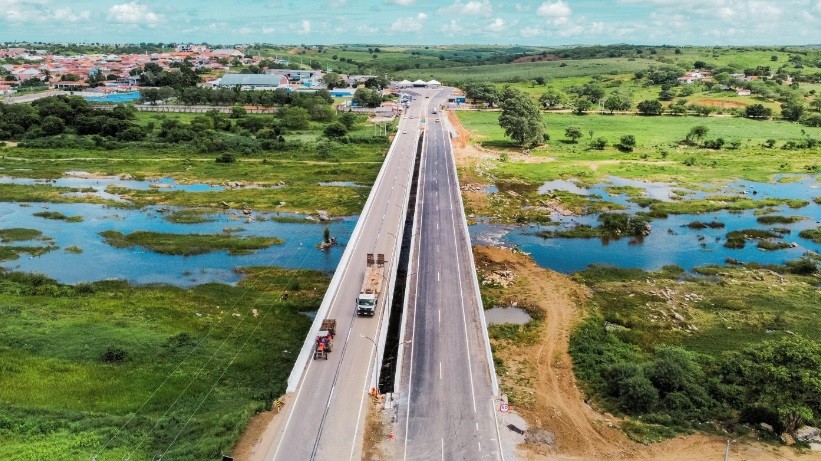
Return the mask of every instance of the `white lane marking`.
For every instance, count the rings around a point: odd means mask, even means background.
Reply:
[[[441,323],[441,307],[438,311],[438,322]]]
[[[420,236],[418,247],[422,248],[422,240],[426,234],[422,232],[423,227],[425,202],[424,203],[426,177],[424,173],[427,169],[425,162],[429,159],[425,153],[425,141],[423,137],[423,146],[420,160],[419,185],[417,186],[420,194],[419,199],[420,209],[418,210],[419,222],[418,228]],[[407,450],[409,431],[410,405],[412,401],[413,362],[415,347],[415,341],[410,342],[410,358],[408,378],[408,407],[406,413],[406,418],[404,435],[403,460],[407,460]],[[419,253],[415,252],[417,268],[414,293],[414,313],[411,331],[411,338],[415,335],[416,320],[418,315],[418,299],[419,277],[418,273],[419,267]]]
[[[479,426],[477,421],[476,423],[476,428],[477,432],[479,430]]]
[[[442,438],[441,444],[441,448],[442,460],[446,459],[445,458],[444,449],[444,439]]]
[[[439,365],[439,375],[440,381],[442,378],[442,363],[440,360]]]
[[[480,451],[482,451],[481,444],[481,442],[477,441],[478,445],[479,452]]]
[[[437,282],[441,281],[440,280],[440,272],[437,271]]]
[[[459,254],[459,249],[458,244],[459,240],[456,233],[456,223],[454,214],[451,211],[450,215],[454,240],[456,243],[456,255],[457,277],[459,288],[460,306],[462,307],[463,319],[464,337],[466,344],[465,351],[470,351],[467,323],[467,314],[465,310],[462,282],[462,269]],[[477,413],[475,389],[472,366],[471,353],[466,353],[468,361],[468,372],[471,388],[471,394],[474,412]],[[453,178],[451,175],[451,170],[452,164],[446,165],[448,186],[449,203],[453,201],[452,191],[454,187],[452,184]],[[470,242],[467,242],[468,247],[468,251],[471,251],[470,246]],[[455,176],[455,169],[453,173]]]

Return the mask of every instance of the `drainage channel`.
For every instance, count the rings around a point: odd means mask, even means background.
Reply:
[[[420,135],[417,148],[406,214],[393,295],[391,302],[391,309],[383,357],[379,375],[379,393],[385,393],[394,392],[394,384],[398,357],[400,329],[403,314],[407,275],[413,226],[415,215],[415,208],[422,147],[423,135]]]

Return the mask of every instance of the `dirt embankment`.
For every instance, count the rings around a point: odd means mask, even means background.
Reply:
[[[516,396],[520,404],[513,403],[512,408],[526,420],[530,428],[552,432],[554,442],[548,445],[522,445],[517,452],[517,459],[530,461],[549,460],[585,461],[612,460],[659,461],[675,460],[684,461],[723,460],[728,438],[703,434],[685,435],[649,446],[632,442],[619,428],[620,418],[600,413],[590,406],[577,384],[568,350],[570,334],[576,324],[584,318],[589,290],[566,276],[540,267],[527,255],[506,249],[493,247],[474,247],[477,271],[484,276],[494,272],[510,274],[512,280],[507,286],[482,289],[499,305],[517,305],[542,318],[532,342],[518,343],[502,339],[494,341],[494,355],[505,363],[499,379],[504,391]],[[799,454],[789,448],[756,443],[732,443],[729,459],[749,461],[821,460],[821,453]],[[481,152],[469,142],[470,135],[454,114],[450,114],[453,125],[459,134],[459,139],[454,142],[455,154],[461,170],[487,157],[488,152]]]
[[[518,459],[531,461],[546,460],[590,461],[605,460],[664,461],[670,460],[695,461],[724,459],[727,438],[702,434],[682,436],[649,446],[636,443],[626,437],[619,427],[621,420],[611,415],[599,413],[586,403],[584,394],[578,389],[569,352],[569,336],[575,324],[583,318],[589,290],[566,276],[540,267],[527,255],[506,249],[491,247],[473,247],[480,277],[495,273],[509,274],[507,287],[484,288],[499,305],[517,305],[542,318],[533,343],[504,340],[492,340],[495,356],[503,361],[505,371],[499,375],[503,391],[515,395],[520,404],[512,403],[511,407],[529,423],[529,430],[539,429],[553,433],[554,444],[525,444],[517,452]],[[730,460],[780,461],[784,460],[807,461],[821,459],[821,453],[801,455],[789,448],[755,443],[731,444]]]

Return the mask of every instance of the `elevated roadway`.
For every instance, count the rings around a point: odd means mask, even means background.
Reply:
[[[420,118],[426,110],[429,100],[417,95],[400,121],[399,130],[332,281],[309,337],[313,338],[322,318],[334,318],[338,322],[334,347],[327,360],[313,360],[308,357],[308,344],[303,348],[289,383],[289,397],[275,429],[266,432],[252,456],[256,460],[292,461],[297,460],[360,460],[368,391],[375,386],[375,367],[382,354],[385,330],[395,274],[395,264],[399,253],[413,165],[421,128]],[[384,285],[388,289],[382,294],[375,317],[356,317],[355,302],[364,276],[367,253],[384,253],[387,260]]]
[[[405,460],[503,460],[498,438],[499,434],[495,417],[496,406],[494,395],[498,393],[470,245],[451,146],[446,115],[432,109],[444,103],[449,90],[445,89],[431,96],[431,104],[426,114],[427,122],[418,193],[417,222],[409,269],[408,298],[403,337],[411,342],[403,346],[399,387],[399,415],[397,423],[398,458]]]

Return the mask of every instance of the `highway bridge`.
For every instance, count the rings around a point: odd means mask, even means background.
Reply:
[[[467,231],[445,117],[438,109],[451,90],[414,89],[414,99],[400,120],[398,132],[340,262],[289,381],[286,405],[267,429],[251,458],[255,460],[361,460],[364,422],[370,403],[367,395],[377,385],[377,364],[384,351],[387,325],[417,149],[423,138],[420,173],[407,290],[407,304],[402,320],[396,390],[399,413],[393,429],[398,434],[392,451],[403,459],[501,459],[493,396],[498,394]],[[385,253],[387,290],[374,317],[356,317],[354,305],[365,272],[366,253]],[[312,341],[323,317],[337,319],[336,341],[328,360],[311,361]]]

